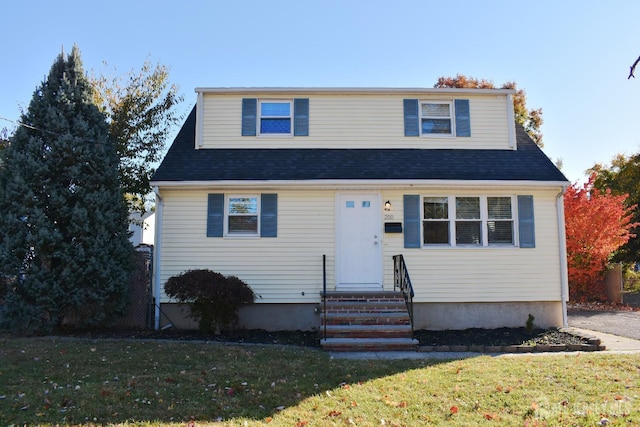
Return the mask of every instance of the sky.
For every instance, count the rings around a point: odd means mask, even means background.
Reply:
[[[1,4],[0,51],[4,57],[0,69],[0,128],[12,129],[59,53],[69,52],[74,44],[79,47],[86,72],[123,74],[141,68],[146,59],[169,67],[171,80],[185,97],[180,112],[187,113],[196,102],[195,87],[433,87],[439,77],[460,74],[493,81],[497,87],[510,80],[526,91],[528,108],[543,110],[544,152],[554,161],[562,159],[564,173],[571,182],[584,181],[585,170],[597,163],[608,164],[617,153],[629,155],[640,152],[640,67],[637,79],[627,79],[631,65],[640,55],[640,1],[550,0],[526,1],[476,0],[383,0],[283,0],[180,0],[40,1],[24,0]]]

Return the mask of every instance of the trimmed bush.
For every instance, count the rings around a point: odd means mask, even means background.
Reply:
[[[225,276],[219,273],[208,270],[188,270],[180,275],[169,278],[165,285],[165,293],[170,297],[189,305],[191,312],[190,316],[199,323],[200,330],[207,332],[214,332],[219,334],[222,329],[230,329],[238,324],[238,311],[241,307],[251,304],[255,301],[255,295],[249,286],[240,279],[234,276]]]

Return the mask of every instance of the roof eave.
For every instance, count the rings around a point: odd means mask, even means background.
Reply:
[[[361,95],[372,94],[416,94],[420,95],[447,94],[454,94],[458,95],[469,94],[480,94],[505,95],[514,94],[516,90],[510,89],[489,89],[457,88],[403,88],[353,87],[197,87],[194,92],[199,93],[228,94],[253,94],[257,95],[264,94],[272,95],[277,94],[338,94],[342,95],[347,94]]]
[[[490,187],[511,188],[565,188],[570,185],[569,181],[545,181],[523,180],[386,180],[382,181],[378,180],[212,180],[208,181],[151,181],[151,187],[166,188],[198,188],[225,187],[264,188],[269,187],[312,188],[347,188],[360,187],[384,189],[429,187],[434,188],[486,188]]]

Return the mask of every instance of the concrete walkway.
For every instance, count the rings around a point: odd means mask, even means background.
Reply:
[[[466,352],[436,352],[400,351],[398,352],[331,352],[330,356],[335,359],[360,360],[393,360],[410,359],[417,360],[421,359],[444,360],[460,359],[476,357],[483,355],[500,356],[538,356],[577,353],[577,352],[524,353],[488,353]],[[620,336],[602,332],[572,327],[570,328],[583,336],[595,336],[601,340],[601,345],[605,346],[606,350],[593,353],[594,354],[640,354],[640,340]]]
[[[572,327],[572,329],[579,333],[581,335],[590,335],[598,337],[601,341],[601,344],[605,345],[606,349],[603,353],[620,352],[627,352],[640,353],[640,340],[597,331]]]

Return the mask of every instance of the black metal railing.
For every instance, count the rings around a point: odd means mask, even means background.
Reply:
[[[327,289],[326,268],[326,254],[323,254],[323,290],[322,294],[323,308],[323,317],[322,321],[323,325],[323,337],[326,341],[327,335],[326,302]]]
[[[412,331],[413,331],[414,320],[413,311],[413,302],[414,292],[409,274],[402,254],[393,256],[394,266],[394,291],[398,290],[403,293],[410,319]]]

